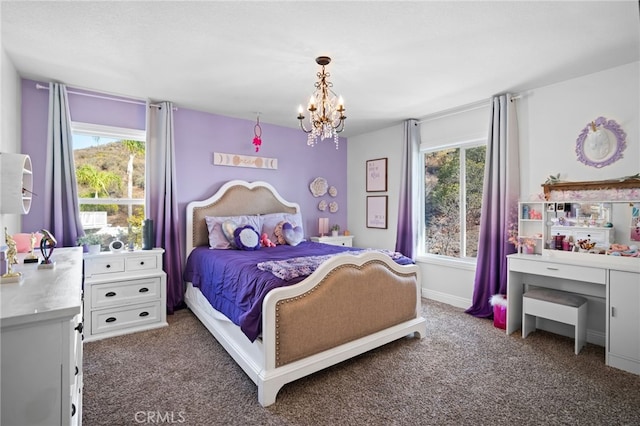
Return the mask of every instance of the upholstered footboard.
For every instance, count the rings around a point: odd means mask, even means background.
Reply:
[[[413,334],[424,337],[426,330],[426,321],[420,315],[420,288],[419,269],[416,265],[400,266],[381,253],[369,253],[356,256],[350,255],[338,256],[326,262],[304,281],[294,286],[280,288],[270,292],[263,304],[263,340],[266,369],[258,375],[259,402],[265,406],[275,402],[276,394],[284,384],[402,337]]]
[[[391,269],[388,264],[378,260],[371,260],[359,267],[351,265],[342,265],[333,270],[310,290],[299,296],[279,300],[276,305],[275,332],[276,349],[275,364],[278,367],[368,335],[417,317],[417,298],[416,287],[417,277],[415,273],[401,273]]]

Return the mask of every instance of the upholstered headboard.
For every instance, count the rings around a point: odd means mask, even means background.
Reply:
[[[283,212],[288,213],[296,213],[301,210],[298,204],[284,200],[273,186],[265,182],[258,181],[251,183],[239,180],[233,180],[226,183],[212,196],[205,200],[193,201],[187,205],[186,216],[187,225],[186,236],[186,255],[188,256],[192,249],[209,243],[207,226],[205,220],[205,216],[232,216],[275,213]]]

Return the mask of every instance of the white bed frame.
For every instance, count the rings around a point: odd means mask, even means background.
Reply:
[[[277,392],[286,384],[390,342],[409,335],[426,336],[426,320],[420,316],[420,270],[416,265],[400,266],[384,254],[368,252],[360,255],[345,255],[337,256],[324,263],[308,278],[297,284],[272,290],[263,301],[262,337],[251,343],[239,327],[213,308],[198,289],[188,282],[185,297],[186,304],[258,387],[258,401],[263,407],[275,403]],[[204,216],[224,216],[281,212],[299,212],[299,204],[285,201],[271,185],[265,182],[249,182],[234,180],[226,183],[209,199],[189,203],[187,207],[187,257],[195,246],[202,245],[207,232]],[[331,341],[336,333],[335,321],[342,325],[354,323],[354,315],[372,317],[364,319],[367,324],[377,320],[381,312],[394,311],[387,305],[378,307],[382,300],[393,299],[395,293],[410,294],[408,319],[394,320],[380,329],[358,338],[358,330],[350,330],[354,335],[348,341],[323,348],[318,352],[285,362],[279,361],[286,347],[287,324],[294,328],[290,333],[303,335],[311,327],[313,336],[324,336]],[[351,308],[333,311],[324,330],[321,321],[310,320],[311,314],[305,315],[312,307],[315,313],[332,308],[326,302],[332,297],[337,297]],[[305,328],[301,333],[299,324],[306,322]],[[370,273],[377,274],[375,279],[370,277]],[[314,337],[311,346],[317,343]]]

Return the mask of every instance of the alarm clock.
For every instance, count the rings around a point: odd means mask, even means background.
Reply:
[[[111,252],[119,252],[123,250],[124,250],[125,247],[123,242],[119,240],[114,240],[109,244],[109,248]]]

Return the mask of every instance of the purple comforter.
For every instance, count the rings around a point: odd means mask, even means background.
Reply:
[[[214,308],[224,314],[243,331],[252,342],[261,334],[262,302],[267,293],[274,288],[294,284],[303,280],[307,276],[300,276],[288,281],[278,278],[268,271],[259,270],[257,264],[261,262],[280,260],[304,256],[318,256],[349,251],[357,251],[361,249],[303,241],[298,246],[280,245],[270,248],[264,248],[254,251],[230,250],[214,250],[207,247],[199,247],[193,250],[187,261],[183,278],[198,287]],[[394,260],[400,264],[413,263],[409,258],[403,257]]]

